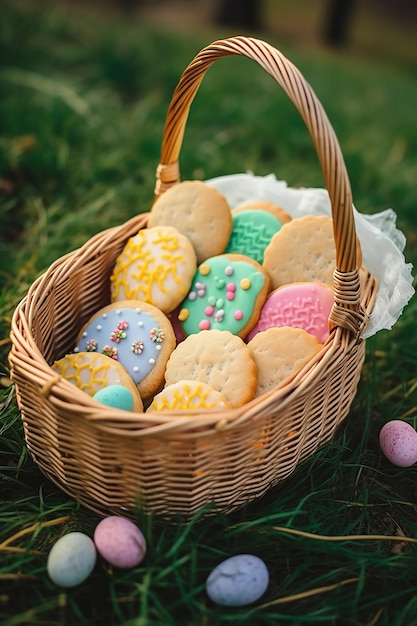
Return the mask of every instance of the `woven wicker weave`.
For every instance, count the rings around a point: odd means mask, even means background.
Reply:
[[[110,276],[115,260],[130,237],[147,224],[147,215],[140,215],[122,225],[97,234],[81,248],[56,261],[31,287],[27,295],[17,308],[12,321],[10,363],[22,416],[27,447],[42,472],[66,492],[87,507],[102,514],[117,513],[133,515],[136,507],[169,518],[180,514],[187,519],[205,504],[213,504],[209,512],[230,511],[263,494],[272,486],[289,476],[299,464],[332,438],[338,426],[348,413],[356,390],[364,357],[365,343],[359,338],[375,299],[376,283],[366,270],[356,268],[356,240],[350,186],[339,144],[321,105],[299,71],[273,47],[257,39],[238,37],[216,42],[201,51],[186,69],[174,93],[168,112],[162,145],[161,162],[157,169],[157,196],[179,180],[178,158],[190,105],[206,71],[215,60],[228,55],[243,55],[255,60],[280,84],[301,114],[314,142],[332,205],[337,261],[334,283],[335,301],[331,315],[332,333],[320,353],[298,374],[275,390],[238,409],[202,413],[187,417],[176,414],[138,414],[112,409],[100,404],[56,374],[49,365],[72,350],[78,330],[91,315],[110,301]]]

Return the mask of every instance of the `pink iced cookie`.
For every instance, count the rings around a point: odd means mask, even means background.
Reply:
[[[329,334],[329,326],[328,319],[334,300],[333,290],[331,286],[321,283],[303,283],[299,282],[282,286],[271,292],[263,306],[257,323],[248,336],[249,341],[258,333],[272,327],[290,326],[304,329],[322,342],[326,340]]]

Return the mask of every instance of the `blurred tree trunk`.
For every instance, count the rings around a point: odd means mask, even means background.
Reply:
[[[143,3],[141,0],[116,0],[116,3],[121,11],[124,13],[128,14],[128,15],[133,13],[137,8],[140,8]]]
[[[353,15],[354,7],[356,0],[328,0],[324,32],[324,38],[327,43],[334,46],[344,46],[347,42],[349,29]]]
[[[231,27],[242,28],[248,30],[261,30],[262,26],[261,14],[262,4],[262,0],[221,0],[217,20],[221,25]]]

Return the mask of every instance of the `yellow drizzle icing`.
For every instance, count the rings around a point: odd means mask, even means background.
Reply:
[[[102,359],[84,358],[83,355],[71,355],[58,361],[54,365],[54,369],[60,372],[63,377],[76,386],[87,393],[92,396],[100,389],[109,385],[109,375],[112,363],[108,358]],[[114,382],[119,379],[116,375]]]
[[[136,299],[158,305],[156,292],[171,297],[173,292],[185,294],[195,269],[187,253],[193,254],[192,246],[188,247],[188,240],[172,227],[155,227],[147,229],[142,229],[136,236],[129,239],[123,251],[116,261],[111,280],[113,301],[123,299]]]
[[[150,408],[151,411],[173,411],[195,409],[210,409],[227,406],[227,402],[223,400],[221,394],[205,384],[201,384],[196,381],[195,384],[181,383],[177,383],[168,387],[157,395],[154,399]]]

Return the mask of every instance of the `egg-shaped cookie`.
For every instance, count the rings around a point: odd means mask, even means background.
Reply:
[[[183,181],[170,188],[154,201],[148,221],[149,228],[159,225],[170,225],[175,227],[190,239],[197,254],[197,263],[199,264],[209,257],[223,253],[228,242],[232,229],[232,219],[229,205],[226,199],[220,191],[199,180]]]
[[[263,263],[265,249],[270,242],[273,235],[281,229],[282,224],[278,218],[270,212],[254,209],[249,209],[232,212],[233,229],[225,253],[233,253],[246,255],[261,264]]]
[[[172,226],[157,226],[159,227],[141,229],[137,234],[129,239],[122,252],[117,258],[110,278],[111,288],[111,298],[113,302],[125,300],[139,300],[155,305],[165,313],[172,311],[181,301],[187,293],[197,266],[196,255],[191,241],[177,229]]]
[[[282,286],[270,293],[262,307],[258,321],[247,337],[250,341],[257,333],[272,327],[288,326],[302,328],[316,337],[323,343],[329,335],[329,317],[334,301],[333,287],[322,283],[308,282],[306,283],[294,283]]]
[[[52,369],[61,375],[61,376],[92,397],[106,388],[113,385],[119,385],[128,390],[131,394],[133,398],[133,410],[139,412],[143,411],[143,405],[141,397],[137,388],[133,380],[121,363],[100,353],[84,351],[79,351],[76,353],[71,353],[53,363]]]
[[[185,334],[188,335],[209,329],[227,330],[241,337],[245,337],[255,324],[258,318],[260,310],[268,294],[270,282],[268,274],[260,264],[246,256],[235,254],[225,254],[208,259],[199,266],[193,279],[190,291],[182,303],[178,316]]]
[[[164,376],[166,363],[176,343],[174,332],[168,318],[156,307],[148,303],[132,300],[109,304],[94,314],[81,330],[76,341],[75,352],[83,351],[100,353],[113,360],[120,362],[135,382],[143,399],[147,399],[159,391],[164,383]]]
[[[167,386],[153,398],[152,402],[147,410],[149,412],[184,411],[188,412],[195,410],[212,410],[218,408],[226,408],[231,406],[223,394],[204,382],[196,380],[178,380],[180,381]]]

